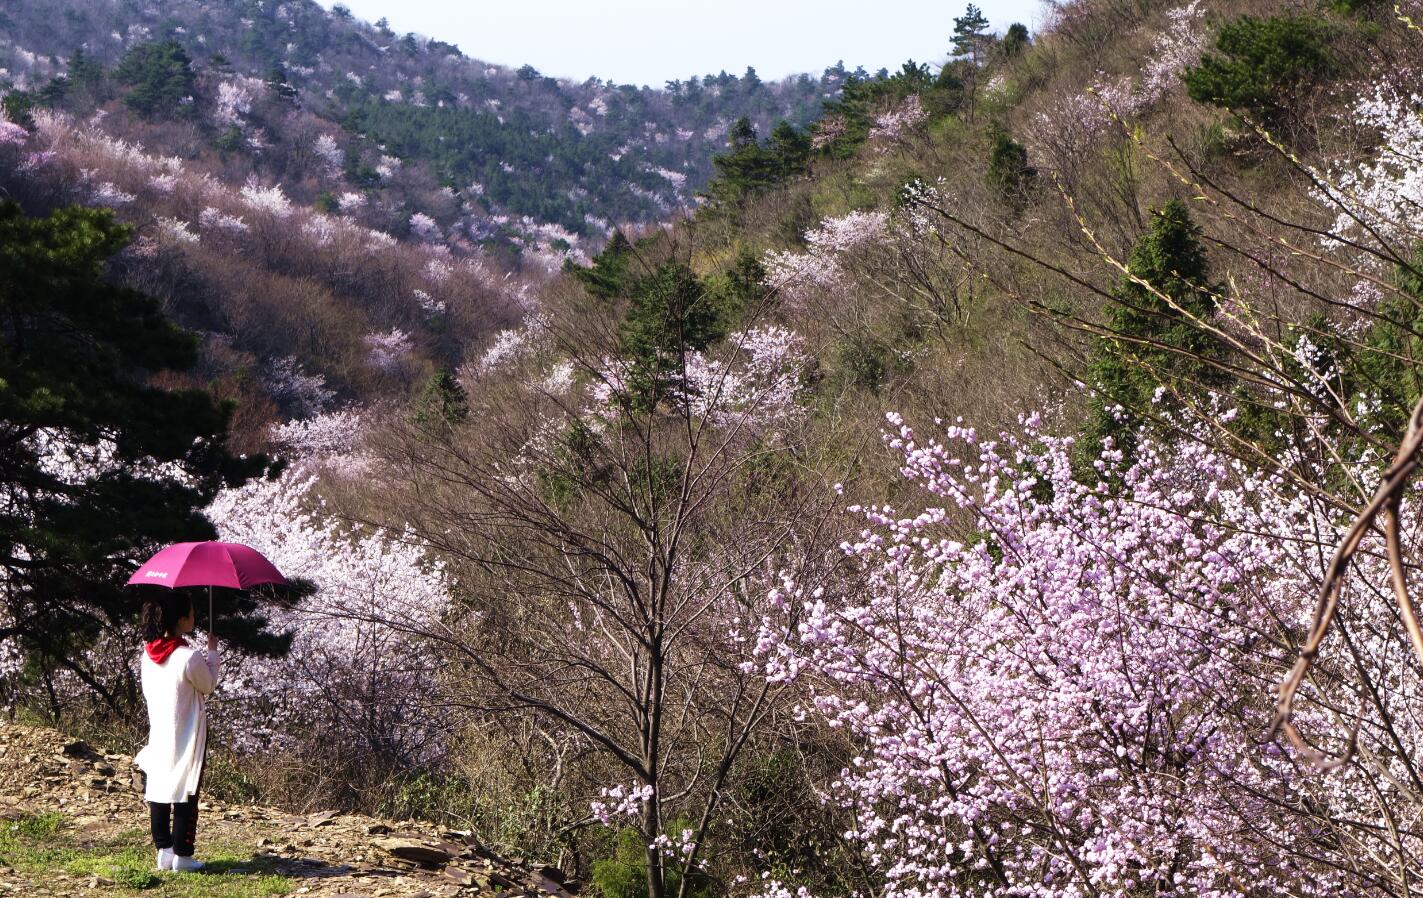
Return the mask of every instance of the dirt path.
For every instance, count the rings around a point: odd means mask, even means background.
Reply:
[[[395,822],[329,812],[300,816],[269,808],[202,801],[197,856],[211,862],[202,874],[152,874],[153,854],[147,835],[147,809],[139,789],[140,777],[129,756],[105,752],[47,729],[0,723],[0,896],[142,895],[219,896],[295,895],[358,898],[489,895],[493,898],[572,898],[555,869],[528,870],[488,852],[463,834],[411,821]]]

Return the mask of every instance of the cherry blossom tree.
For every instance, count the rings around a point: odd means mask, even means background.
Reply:
[[[253,482],[220,495],[207,511],[222,539],[253,545],[287,574],[312,582],[316,592],[293,607],[273,606],[268,626],[292,634],[291,651],[281,659],[239,655],[229,663],[218,708],[225,736],[241,751],[285,749],[357,762],[399,766],[433,761],[444,751],[447,722],[427,712],[436,666],[427,650],[406,634],[413,625],[428,625],[443,614],[450,600],[442,564],[406,532],[350,525],[324,504],[318,489],[318,476],[351,476],[359,469],[359,448],[364,432],[362,415],[348,408],[279,427],[273,438],[293,464],[279,478]]]
[[[988,440],[959,423],[925,441],[893,414],[885,440],[925,502],[908,509],[850,506],[869,522],[860,536],[841,545],[856,574],[828,587],[787,579],[769,595],[778,612],[768,618],[756,646],[769,680],[800,685],[808,710],[855,737],[861,753],[830,786],[829,797],[850,814],[854,837],[867,843],[888,895],[1007,896],[1392,895],[1418,877],[1423,843],[1412,833],[1423,806],[1408,791],[1423,736],[1412,713],[1419,664],[1388,635],[1391,603],[1363,596],[1352,612],[1348,652],[1311,691],[1310,721],[1351,720],[1368,762],[1324,780],[1282,744],[1263,740],[1273,708],[1266,687],[1312,602],[1319,579],[1318,547],[1341,520],[1274,477],[1194,443],[1145,446],[1128,467],[1110,446],[1096,464],[1100,480],[1084,482],[1074,470],[1070,439],[1055,438],[1030,418],[1019,435]],[[1376,555],[1359,581],[1385,572]],[[776,881],[764,893],[783,894],[795,884]],[[1393,822],[1389,829],[1373,825],[1380,812]]]

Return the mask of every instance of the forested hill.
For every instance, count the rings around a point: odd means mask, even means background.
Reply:
[[[102,8],[125,23],[113,49],[33,59],[0,124],[0,231],[0,580],[0,709],[136,737],[135,604],[121,585],[145,557],[171,541],[216,537],[250,545],[311,584],[310,595],[229,599],[214,628],[232,649],[213,721],[211,796],[429,817],[582,883],[592,898],[1399,898],[1423,887],[1423,643],[1415,622],[1423,492],[1415,471],[1423,421],[1423,8],[1414,0],[1068,0],[1034,34],[1018,24],[997,35],[971,4],[943,37],[947,60],[844,84],[807,129],[732,119],[699,208],[662,228],[619,228],[595,254],[576,231],[595,198],[548,176],[539,196],[574,210],[562,226],[497,210],[483,174],[440,183],[463,160],[450,149],[516,105],[475,91],[478,68],[419,40],[398,81],[370,61],[401,58],[402,41],[302,6],[167,4],[167,25],[123,2]],[[493,70],[486,81],[521,93],[520,113],[612,145],[617,90]],[[52,5],[9,12],[11,32],[103,33]],[[303,9],[340,48],[267,51]],[[670,146],[621,132],[618,166]],[[677,93],[630,91],[673,116]],[[217,58],[218,33],[255,46]]]
[[[580,83],[544,76],[531,67],[504,67],[469,58],[452,44],[361,22],[340,6],[329,12],[312,1],[123,0],[109,4],[77,0],[34,0],[0,7],[0,85],[25,91],[34,104],[89,109],[118,90],[98,77],[137,49],[171,40],[191,59],[195,71],[212,74],[189,102],[177,94],[140,111],[148,116],[211,125],[200,140],[231,153],[257,153],[301,138],[299,134],[251,133],[231,118],[216,120],[208,112],[215,103],[248,104],[258,81],[278,85],[305,109],[369,139],[344,159],[348,181],[378,183],[381,154],[430,162],[447,185],[469,198],[486,214],[465,223],[477,239],[501,227],[498,215],[526,216],[579,233],[601,232],[610,222],[657,221],[688,202],[711,174],[710,156],[723,145],[729,126],[744,115],[764,133],[782,118],[804,126],[848,74],[838,65],[817,78],[805,75],[770,84],[754,73],[693,75],[657,88],[616,84],[591,77]],[[269,153],[271,174],[280,176],[280,154]]]

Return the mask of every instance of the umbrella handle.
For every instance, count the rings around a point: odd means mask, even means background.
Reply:
[[[210,584],[208,587],[209,603],[209,633],[215,635],[213,611],[213,588]]]

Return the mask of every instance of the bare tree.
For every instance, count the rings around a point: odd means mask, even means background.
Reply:
[[[672,344],[632,359],[611,320],[585,316],[577,332],[540,322],[524,328],[527,356],[496,374],[470,373],[468,406],[455,415],[421,412],[391,433],[384,448],[401,513],[417,537],[450,559],[457,606],[437,625],[420,624],[391,609],[388,622],[431,639],[445,665],[439,704],[475,715],[531,713],[596,749],[606,772],[603,820],[625,813],[636,824],[645,848],[648,898],[683,897],[705,876],[706,842],[737,758],[784,710],[780,688],[756,673],[749,640],[776,574],[824,558],[832,492],[810,472],[799,435],[803,419],[795,397],[805,364],[786,331],[748,327],[702,352],[685,343],[680,310],[671,315]],[[675,834],[665,831],[674,817],[685,822]]]

